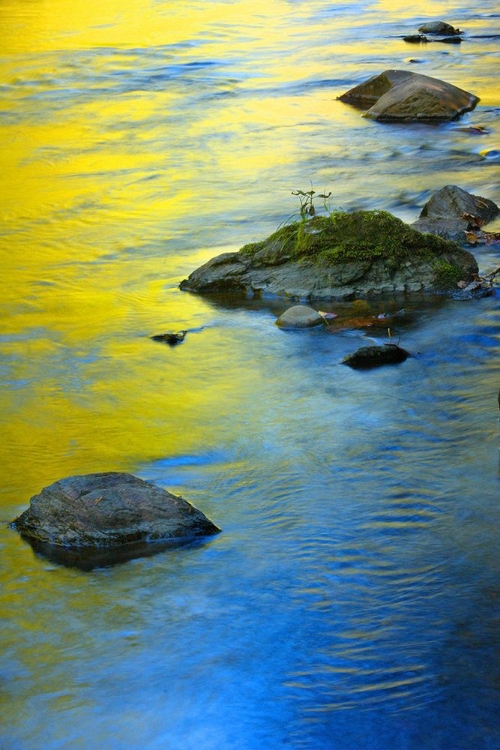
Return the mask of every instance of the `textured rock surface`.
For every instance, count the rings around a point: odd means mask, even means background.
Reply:
[[[343,359],[342,363],[347,365],[355,369],[367,369],[388,364],[397,364],[406,360],[411,355],[407,351],[396,345],[390,344],[386,344],[381,346],[370,346],[362,347]]]
[[[283,328],[306,328],[315,326],[324,323],[324,320],[318,312],[312,308],[304,305],[296,305],[286,310],[276,321],[276,325]]]
[[[453,120],[465,112],[472,110],[479,101],[478,97],[446,82],[420,74],[402,70],[386,70],[382,74],[373,77],[355,87],[338,98],[342,101],[369,108],[364,116],[383,121],[444,121]]]
[[[460,30],[455,28],[451,25],[446,22],[440,21],[431,21],[433,22],[428,22],[419,27],[418,31],[422,33],[435,34],[445,36],[449,36],[461,34]]]
[[[400,220],[385,212],[359,212],[349,214],[338,212],[329,217],[316,217],[304,224],[299,222],[282,228],[263,241],[247,245],[238,252],[223,254],[211,260],[193,272],[180,286],[183,290],[204,294],[233,293],[247,296],[252,295],[284,296],[299,301],[349,299],[401,292],[426,291],[442,291],[436,271],[441,264],[456,268],[457,279],[471,280],[478,270],[474,257],[454,243],[417,232]]]
[[[44,488],[41,493],[31,498],[30,507],[14,521],[14,526],[25,537],[55,545],[77,548],[107,548],[147,542],[194,538],[219,533],[219,529],[199,511],[182,498],[175,496],[163,489],[129,474],[112,472],[69,477]]]
[[[454,185],[448,185],[436,192],[424,206],[417,221],[412,226],[419,231],[432,233],[447,239],[463,242],[465,238],[464,232],[468,231],[476,226],[481,226],[489,222],[500,213],[499,207],[489,199],[473,195]]]

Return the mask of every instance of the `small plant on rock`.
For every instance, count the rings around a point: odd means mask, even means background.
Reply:
[[[316,196],[323,199],[325,209],[328,213],[328,207],[327,200],[331,197],[332,193],[324,194],[318,194],[313,189],[305,192],[300,190],[292,191],[292,195],[298,196],[300,204],[300,211],[301,219],[304,223],[309,218],[315,216],[316,212],[313,200],[315,195]]]

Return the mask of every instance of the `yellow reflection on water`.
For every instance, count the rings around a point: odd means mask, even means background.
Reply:
[[[205,238],[230,218],[235,220],[234,249],[255,238],[252,220],[267,213],[275,217],[294,213],[291,190],[306,189],[314,177],[316,189],[328,191],[350,156],[351,134],[373,134],[377,126],[361,119],[358,112],[335,101],[335,89],[306,89],[299,94],[280,88],[359,69],[362,64],[371,75],[380,55],[400,57],[407,52],[397,39],[371,39],[368,47],[376,62],[366,60],[367,40],[329,42],[328,26],[348,29],[353,16],[329,17],[309,26],[316,5],[270,0],[241,0],[235,3],[111,2],[56,0],[21,2],[9,0],[0,4],[3,56],[0,74],[5,84],[0,146],[3,292],[0,304],[6,377],[5,422],[0,458],[14,503],[25,504],[26,495],[64,475],[115,468],[130,468],[162,456],[200,450],[232,436],[223,431],[241,427],[236,415],[252,409],[257,420],[265,408],[252,395],[262,392],[263,376],[256,355],[246,352],[240,338],[214,328],[192,335],[175,351],[149,341],[152,334],[207,325],[217,316],[208,302],[172,290],[195,267],[224,248],[210,248]],[[219,64],[213,76],[195,70],[176,88],[175,70],[152,87],[148,77],[198,61],[210,62],[213,57]],[[389,14],[407,12],[399,2],[380,3],[379,8]],[[199,80],[205,81],[186,109],[183,85],[196,92]],[[319,122],[327,136],[318,146],[310,136]],[[406,187],[405,171],[390,178]],[[412,181],[420,190],[428,187],[419,175]],[[338,178],[336,198],[341,205],[343,184]],[[369,14],[355,20],[362,26],[375,18]],[[307,161],[318,154],[323,156],[317,167]]]

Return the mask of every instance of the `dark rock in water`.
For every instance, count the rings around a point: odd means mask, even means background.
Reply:
[[[307,328],[319,325],[324,323],[324,319],[317,311],[310,307],[303,305],[296,305],[286,310],[276,321],[276,325],[283,328]]]
[[[403,40],[408,43],[420,44],[421,43],[427,43],[428,41],[427,37],[426,36],[421,34],[416,34],[418,35],[411,35],[403,37]]]
[[[28,540],[33,540],[35,546],[45,545],[70,548],[76,558],[90,548],[110,553],[114,550],[121,550],[128,545],[142,545],[154,542],[180,542],[215,534],[220,531],[204,514],[182,498],[176,496],[161,488],[126,473],[111,472],[69,477],[57,482],[44,489],[30,500],[30,507],[13,522],[13,526]]]
[[[381,74],[371,78],[337,98],[342,101],[370,109],[363,116],[382,121],[447,121],[455,119],[465,112],[472,110],[479,101],[478,97],[446,82],[420,74],[402,70],[386,70]]]
[[[438,270],[444,265],[455,270],[458,280],[472,281],[478,270],[474,257],[456,244],[416,232],[401,220],[384,211],[357,211],[351,213],[335,212],[329,217],[317,216],[306,222],[298,222],[283,227],[264,240],[244,246],[239,252],[223,254],[211,260],[193,272],[179,285],[182,290],[206,294],[225,292],[240,295],[266,295],[281,296],[300,301],[350,299],[402,292],[443,291]]]
[[[497,216],[500,212],[500,208],[492,201],[486,198],[480,196],[476,196],[454,185],[447,185],[435,193],[422,209],[420,217],[458,218],[462,217],[464,213],[474,215],[481,219],[483,223],[487,223]]]
[[[423,34],[413,35],[403,37],[403,40],[408,43],[421,44],[421,43],[438,42],[445,43],[460,44],[462,40],[460,36],[446,36],[442,38],[438,38],[430,40]]]
[[[439,21],[434,21],[432,22],[428,22],[419,27],[418,31],[422,33],[434,34],[442,36],[451,36],[458,35],[462,33],[460,30],[445,22]]]
[[[447,185],[435,193],[424,206],[417,221],[411,225],[419,231],[435,234],[446,239],[461,242],[465,241],[465,232],[481,227],[496,217],[500,213],[500,209],[492,200],[471,194],[455,185]]]
[[[168,333],[151,336],[151,339],[155,341],[166,343],[172,346],[184,341],[187,331],[180,331],[176,333]]]
[[[397,364],[406,360],[411,354],[395,344],[385,344],[381,346],[370,346],[362,347],[342,360],[342,363],[347,365],[355,369],[368,369],[388,364]]]

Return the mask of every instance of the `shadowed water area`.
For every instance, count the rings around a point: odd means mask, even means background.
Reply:
[[[273,324],[288,302],[209,299],[179,291],[177,284],[206,259],[265,237],[299,209],[293,190],[333,191],[330,208],[379,208],[412,222],[435,189],[451,183],[500,203],[497,156],[500,149],[499,12],[494,1],[470,5],[436,1],[431,14],[467,31],[462,45],[408,45],[400,39],[430,17],[428,3],[265,0],[222,2],[6,0],[0,4],[1,70],[0,134],[2,283],[0,566],[0,750],[497,750],[500,746],[500,550],[499,463],[500,309],[497,296],[470,303],[417,298],[376,302],[373,315],[404,307],[408,313],[392,332],[414,356],[399,366],[359,373],[339,363],[362,343],[387,341],[386,331],[281,331]],[[210,540],[88,570],[62,565],[32,550],[8,525],[43,487],[65,476],[115,470],[134,473],[188,499],[224,531]],[[397,67],[444,79],[481,97],[478,107],[459,121],[441,125],[382,125],[335,98],[370,75]],[[498,245],[474,252],[484,273],[500,266]],[[185,341],[174,348],[151,340],[150,335],[188,329]],[[489,133],[480,136],[459,130],[460,125],[482,125]]]

